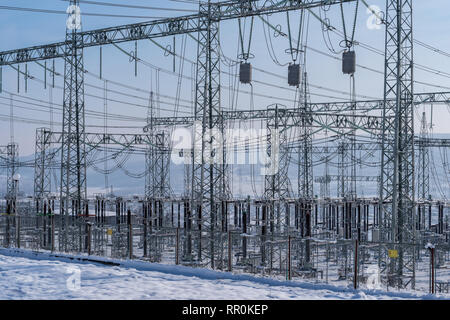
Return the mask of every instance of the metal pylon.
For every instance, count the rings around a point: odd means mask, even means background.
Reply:
[[[264,183],[264,199],[272,203],[270,210],[272,210],[270,220],[277,225],[278,232],[286,232],[287,229],[285,225],[287,212],[284,200],[288,198],[292,195],[292,188],[288,174],[289,164],[289,151],[287,147],[288,140],[287,133],[287,118],[284,114],[284,109],[277,104],[267,107],[270,114],[267,121],[267,155],[269,160],[269,167],[266,169]]]
[[[146,174],[145,195],[148,200],[153,199],[169,198],[171,194],[170,182],[170,178],[169,174],[170,170],[170,133],[164,130],[155,130],[153,124],[153,120],[155,113],[153,106],[153,92],[150,93],[150,106],[147,117],[147,124],[149,129],[150,143],[147,149],[146,156]]]
[[[414,242],[414,137],[413,114],[413,45],[412,22],[412,0],[387,0],[386,21],[385,74],[383,123],[380,195],[380,208],[383,220],[382,241],[387,241],[395,243],[391,249],[398,249],[398,257],[395,262],[395,279],[398,286],[404,287],[410,284],[414,289],[415,269],[415,258],[414,251],[410,245]],[[394,263],[390,260],[388,264]]]
[[[7,145],[7,183],[6,198],[9,199],[13,199],[15,196],[15,186],[14,177],[17,172],[18,150],[18,144],[12,142]]]
[[[313,196],[313,177],[312,154],[312,130],[308,120],[311,115],[311,111],[309,101],[310,100],[307,79],[306,70],[303,74],[303,81],[301,82],[301,86],[299,94],[299,105],[301,117],[300,124],[300,134],[302,141],[299,148],[298,175],[298,192],[299,198],[303,199],[312,200]]]
[[[42,208],[42,201],[48,197],[51,191],[51,156],[49,152],[51,141],[51,133],[49,129],[45,128],[37,128],[36,131],[35,156],[34,177],[34,197],[39,210]]]
[[[67,218],[70,212],[75,215],[81,214],[84,199],[86,198],[86,164],[85,141],[85,115],[84,92],[84,77],[83,58],[82,37],[77,33],[77,28],[81,28],[81,24],[77,26],[77,21],[73,21],[72,25],[66,29],[65,64],[64,79],[62,137],[61,170],[61,180],[60,197],[61,205],[60,210],[62,215],[66,217],[65,222],[65,232],[67,232]],[[71,0],[70,5],[73,11],[69,13],[69,20],[76,17],[75,9],[79,4],[79,0]],[[67,236],[63,234],[64,244],[67,240]],[[67,249],[66,245],[63,246]]]
[[[221,201],[225,198],[226,182],[225,175],[226,167],[225,160],[224,122],[220,100],[220,64],[219,41],[219,23],[217,18],[220,14],[219,7],[209,1],[199,5],[200,18],[198,23],[201,30],[198,34],[198,45],[196,79],[195,120],[193,137],[192,178],[192,204],[188,219],[192,220],[196,235],[196,257],[199,263],[208,263],[211,268],[215,268],[215,261],[218,256],[218,252],[214,246],[214,239],[222,213]],[[193,252],[186,252],[186,259],[193,259]],[[187,230],[188,234],[187,241],[191,241],[192,230]],[[187,249],[192,247],[186,244]],[[207,234],[205,239],[203,233]]]

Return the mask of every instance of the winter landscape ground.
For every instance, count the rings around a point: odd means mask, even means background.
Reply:
[[[53,255],[45,252],[35,253],[30,251],[13,249],[0,249],[0,299],[156,299],[247,300],[290,299],[322,300],[323,299],[351,300],[449,299],[450,295],[433,295],[381,290],[354,290],[346,286],[329,284],[317,284],[303,280],[283,281],[247,275],[238,275],[222,272],[178,266],[131,261],[123,261],[100,258],[92,258],[100,262],[81,261],[87,256]],[[113,265],[104,265],[109,262]]]

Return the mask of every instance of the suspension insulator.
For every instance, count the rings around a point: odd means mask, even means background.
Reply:
[[[346,51],[343,53],[342,64],[342,71],[344,74],[348,74],[351,75],[355,73],[356,69],[356,56],[355,51]]]
[[[252,79],[252,68],[250,63],[246,62],[242,62],[241,64],[240,62],[240,71],[239,76],[241,84],[242,83],[247,84],[251,83]]]
[[[288,67],[288,82],[289,86],[298,86],[300,83],[300,76],[301,78],[300,69],[300,65],[298,64],[290,64]]]

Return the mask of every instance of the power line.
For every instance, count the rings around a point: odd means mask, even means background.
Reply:
[[[0,6],[0,10],[5,10],[25,12],[47,13],[48,14],[58,14],[67,15],[67,12],[62,10],[43,9],[37,8],[16,7],[10,6]],[[83,12],[84,17],[85,16],[107,17],[118,18],[125,18],[148,19],[162,19],[167,17],[155,16],[147,16],[127,15],[111,14],[101,13],[97,13]]]
[[[140,9],[153,10],[168,11],[185,12],[189,12],[194,13],[199,11],[197,10],[187,9],[173,8],[161,7],[145,6],[137,5],[125,4],[106,2],[91,1],[85,0],[80,0],[79,2],[81,3],[100,6],[117,7],[125,8]],[[66,2],[70,2],[70,0],[62,0],[60,1]]]

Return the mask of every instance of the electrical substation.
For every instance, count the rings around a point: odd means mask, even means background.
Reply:
[[[366,0],[226,0],[222,1],[191,1],[196,13],[92,30],[68,24],[64,41],[0,52],[0,68],[17,73],[17,93],[7,91],[6,77],[2,78],[2,95],[11,109],[11,123],[21,121],[13,115],[13,108],[21,99],[30,105],[47,103],[36,98],[24,98],[20,92],[29,89],[21,85],[38,81],[43,90],[50,91],[61,85],[63,101],[53,103],[61,109],[59,125],[41,126],[36,129],[34,159],[23,160],[13,132],[9,143],[4,141],[0,147],[0,166],[5,172],[6,193],[0,204],[0,244],[5,247],[69,253],[181,265],[292,280],[301,279],[316,282],[344,281],[356,288],[367,286],[375,277],[381,288],[448,292],[449,282],[440,276],[450,265],[449,139],[432,136],[424,108],[449,108],[450,92],[439,88],[423,92],[416,91],[414,48],[428,45],[413,38],[413,0],[386,0],[382,13],[373,12],[379,21],[385,44],[381,50],[365,45],[363,38],[357,40],[357,11],[372,10]],[[316,54],[307,43],[309,23],[314,20],[321,25],[323,34],[338,33],[341,50],[332,56],[339,60],[340,70],[350,84],[347,97],[338,99],[317,97],[311,92],[310,77],[315,71],[325,77],[328,71],[309,68],[306,56]],[[164,53],[173,63],[173,98],[165,97],[156,89],[138,93],[125,79],[107,79],[107,66],[102,64],[109,47],[130,62],[134,73],[143,73],[153,63],[138,46],[144,41],[155,43],[153,55]],[[272,46],[270,52],[289,57],[290,63],[279,67],[284,84],[277,96],[258,90],[266,104],[255,104],[253,86],[262,85],[260,75],[270,73],[257,63],[253,37],[264,32],[265,36],[284,40],[288,49]],[[134,120],[125,110],[121,117],[105,110],[115,83],[129,96],[140,94],[146,98],[145,123],[133,131],[108,125],[108,117]],[[359,60],[367,48],[383,56],[384,67],[379,78],[380,99],[357,95],[354,78],[363,67]],[[144,181],[140,194],[117,195],[122,185],[105,181],[105,190],[89,192],[90,169],[107,178],[115,170],[122,170],[129,178]],[[95,89],[103,93],[105,111],[93,113],[86,107],[92,84],[87,81],[93,74],[105,85]],[[34,168],[33,194],[20,193],[21,169]],[[126,160],[139,154],[141,175],[126,170]],[[225,23],[238,26],[238,34],[223,36]],[[189,81],[190,97],[181,97],[181,81]],[[85,69],[85,59],[97,61],[98,72]],[[183,47],[187,43],[196,48],[192,59],[186,57]],[[237,44],[236,57],[225,56],[224,49]],[[247,162],[249,171],[237,179],[240,164]],[[236,106],[238,90],[250,100]],[[97,127],[86,125],[86,117],[97,116]],[[275,16],[283,18],[283,28],[269,21]],[[176,62],[193,67],[186,76]],[[83,8],[83,1],[70,0],[70,6]],[[434,182],[442,193],[433,195],[430,189]],[[325,17],[332,9],[340,20]],[[295,93],[295,99],[287,99],[287,92]],[[170,101],[162,108],[160,100]]]

